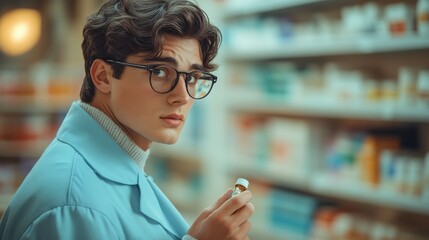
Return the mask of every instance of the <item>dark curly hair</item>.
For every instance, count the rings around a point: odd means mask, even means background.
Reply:
[[[85,76],[81,90],[80,97],[83,102],[91,102],[95,93],[95,88],[90,75],[90,68],[95,59],[111,59],[123,61],[130,55],[141,53],[147,54],[149,59],[160,56],[162,49],[161,42],[164,34],[195,39],[200,43],[202,54],[203,67],[208,71],[214,71],[218,66],[212,62],[216,55],[220,46],[222,37],[219,29],[211,24],[206,13],[196,4],[187,0],[109,0],[94,14],[89,17],[83,31],[83,39],[82,47],[85,64]],[[124,66],[114,64],[112,66],[114,77],[119,78],[124,70]]]

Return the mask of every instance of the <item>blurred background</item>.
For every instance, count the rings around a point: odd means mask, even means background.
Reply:
[[[146,168],[190,223],[202,210],[213,202],[229,187],[233,187],[237,177],[248,178],[254,197],[255,212],[252,221],[251,239],[323,240],[328,239],[357,240],[412,240],[429,239],[429,92],[429,0],[272,0],[268,1],[246,0],[197,0],[199,4],[223,33],[223,44],[216,61],[221,67],[215,72],[219,80],[209,97],[195,104],[188,122],[178,143],[172,146],[154,145]],[[81,50],[82,30],[86,17],[102,4],[103,0],[1,0],[0,8],[0,213],[3,211],[16,189],[54,136],[72,101],[77,100],[84,72]]]

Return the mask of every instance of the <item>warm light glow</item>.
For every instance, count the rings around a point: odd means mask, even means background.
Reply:
[[[22,55],[32,49],[36,45],[40,38],[41,34],[41,26],[42,22],[40,13],[38,11],[30,9],[17,9],[8,12],[0,17],[0,50],[9,55],[14,56]]]

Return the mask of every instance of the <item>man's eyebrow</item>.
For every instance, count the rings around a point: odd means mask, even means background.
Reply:
[[[198,64],[192,64],[191,67],[191,69],[196,70],[202,71],[206,71],[204,67],[202,65]]]
[[[172,65],[176,67],[178,66],[178,64],[177,60],[171,57],[157,57],[149,59],[151,61],[167,63]],[[192,64],[191,67],[192,70],[196,70],[205,71],[205,69],[202,65],[198,64]]]
[[[148,60],[156,62],[159,62],[168,63],[177,67],[178,63],[177,60],[171,57],[156,57],[152,58],[148,59]]]

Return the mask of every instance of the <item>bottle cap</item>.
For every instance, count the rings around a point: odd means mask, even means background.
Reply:
[[[247,180],[243,178],[238,178],[236,182],[236,184],[238,184],[242,185],[247,188],[248,188],[249,183],[248,180]]]

